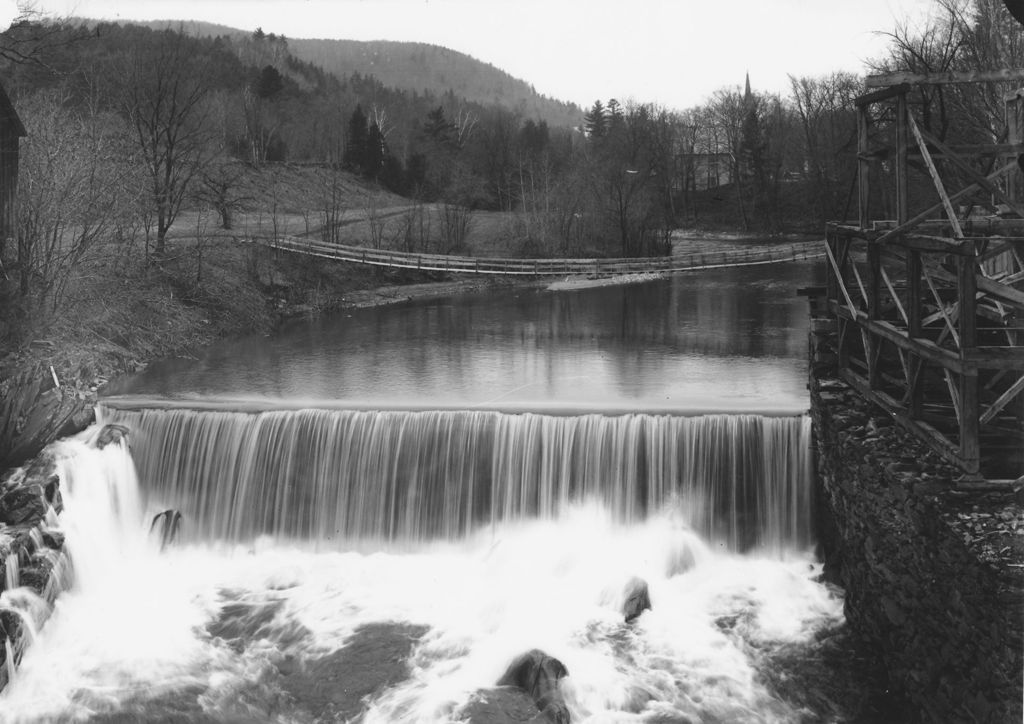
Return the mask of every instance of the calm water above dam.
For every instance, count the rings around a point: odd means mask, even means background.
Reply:
[[[291,324],[281,335],[222,344],[199,360],[163,363],[122,384],[99,408],[100,421],[127,426],[129,443],[92,448],[98,426],[57,447],[66,510],[61,517],[76,577],[0,698],[0,720],[329,722],[352,719],[381,723],[491,722],[503,699],[492,689],[511,660],[528,649],[541,648],[569,669],[559,688],[574,722],[788,722],[845,719],[827,696],[785,696],[778,689],[799,690],[786,667],[842,624],[842,597],[818,581],[820,566],[811,552],[810,424],[806,416],[806,303],[794,291],[817,282],[815,266],[797,265],[724,270],[627,287],[556,293],[524,289],[357,311],[321,321]],[[173,507],[185,520],[179,542],[163,552],[149,534],[154,515]],[[624,585],[635,576],[647,581],[653,606],[630,625],[622,620]],[[39,604],[4,593],[0,605],[35,626]]]
[[[806,377],[807,301],[796,296],[797,289],[817,282],[821,265],[804,263],[714,270],[643,284],[566,292],[520,289],[352,311],[316,321],[291,323],[280,335],[218,346],[199,360],[164,363],[113,389],[111,393],[198,400],[288,400],[293,403],[338,406],[627,411],[802,411],[807,408]]]

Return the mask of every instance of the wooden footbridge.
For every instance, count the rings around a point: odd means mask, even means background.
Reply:
[[[702,269],[790,262],[798,260],[824,258],[825,252],[821,241],[725,249],[721,251],[676,254],[671,256],[643,258],[535,259],[487,258],[404,252],[336,244],[309,238],[285,236],[276,238],[257,238],[252,241],[270,248],[328,259],[372,266],[467,274],[510,276],[614,276],[643,273],[664,274]]]
[[[990,74],[898,74],[868,79],[869,93],[857,99],[859,215],[856,223],[831,223],[827,230],[828,279],[827,303],[836,321],[838,372],[843,379],[966,473],[965,480],[996,479],[1024,483],[1024,213],[1021,171],[1024,155],[1024,90],[1005,96],[1007,129],[1001,142],[954,148],[930,131],[907,99],[922,86],[987,81],[1024,82],[1024,71],[1001,71]],[[872,218],[879,208],[894,213],[894,218]],[[924,209],[911,212],[911,197]],[[951,193],[947,183],[964,187]]]

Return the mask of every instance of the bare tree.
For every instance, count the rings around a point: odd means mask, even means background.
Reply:
[[[456,252],[462,249],[466,241],[471,225],[473,214],[472,210],[464,206],[451,203],[442,203],[440,209],[440,214],[439,218],[441,235],[444,245],[442,252],[446,254]]]
[[[319,204],[321,227],[321,237],[323,241],[334,243],[340,243],[340,228],[344,211],[343,205],[345,200],[343,173],[339,164],[332,164],[318,174],[318,186],[320,190]]]
[[[253,197],[245,193],[242,184],[245,174],[241,164],[226,158],[221,158],[206,165],[202,172],[199,187],[196,192],[196,198],[212,207],[220,216],[222,229],[229,230],[233,229],[233,214],[247,201],[251,201]]]
[[[476,114],[464,108],[459,107],[452,121],[452,125],[455,135],[455,143],[460,148],[464,147],[469,141],[478,122],[478,118]]]
[[[383,215],[378,195],[371,189],[367,189],[366,194],[366,208],[367,220],[369,228],[371,245],[374,249],[381,249],[386,236],[387,226],[387,218]]]
[[[118,180],[130,174],[129,164],[123,153],[125,130],[114,115],[88,116],[68,111],[65,97],[58,92],[43,92],[27,100],[20,109],[30,133],[22,145],[21,180],[18,192],[19,215],[16,230],[20,297],[38,314],[46,316],[56,313],[62,302],[73,271],[86,254],[109,235],[121,214],[131,214],[129,192]]]
[[[163,255],[165,248],[167,232],[177,216],[190,184],[201,172],[208,153],[208,129],[204,126],[208,108],[203,104],[209,92],[208,71],[193,52],[192,40],[183,33],[168,30],[154,34],[150,43],[136,45],[125,55],[119,87],[121,105],[134,130],[141,157],[148,171],[156,224],[155,255]]]
[[[790,76],[791,97],[801,132],[802,171],[810,201],[816,209],[818,220],[837,218],[842,212],[842,202],[856,169],[856,121],[854,101],[861,89],[861,78],[848,73],[837,72],[815,78]]]
[[[0,59],[20,65],[36,65],[52,70],[48,60],[51,50],[82,40],[90,35],[84,27],[73,26],[66,22],[46,19],[35,3],[27,0],[20,0],[17,4],[18,14],[9,27],[0,34]]]

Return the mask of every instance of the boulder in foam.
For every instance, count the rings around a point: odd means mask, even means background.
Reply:
[[[623,601],[621,610],[626,623],[633,623],[644,611],[652,609],[647,582],[637,577],[631,577],[623,589]]]
[[[571,721],[569,712],[559,687],[559,681],[568,674],[566,667],[558,660],[537,649],[532,649],[513,660],[497,683],[498,686],[514,686],[527,693],[547,720],[553,724],[567,724]]]
[[[107,445],[121,441],[126,438],[129,432],[128,428],[122,425],[112,423],[108,423],[101,429],[94,442],[94,446],[98,449],[104,449]]]

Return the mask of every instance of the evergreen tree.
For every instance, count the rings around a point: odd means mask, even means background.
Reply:
[[[452,124],[446,117],[443,107],[439,106],[428,113],[426,122],[423,127],[423,133],[426,138],[434,143],[441,145],[448,145],[454,141],[454,128]]]
[[[348,131],[344,157],[344,165],[349,169],[358,172],[365,168],[369,138],[367,118],[360,105],[357,105],[350,118],[348,126]]]
[[[607,110],[607,129],[610,134],[622,128],[624,124],[624,116],[622,108],[618,101],[614,98],[609,100]]]
[[[367,178],[378,179],[383,166],[386,153],[385,140],[377,123],[373,123],[369,126],[361,171]]]
[[[284,86],[284,80],[279,71],[271,65],[266,65],[262,70],[254,85],[254,92],[256,96],[262,99],[271,99],[283,90]]]
[[[600,100],[597,100],[589,111],[584,115],[584,126],[587,136],[591,138],[600,138],[604,136],[607,129],[607,120],[605,108]]]

